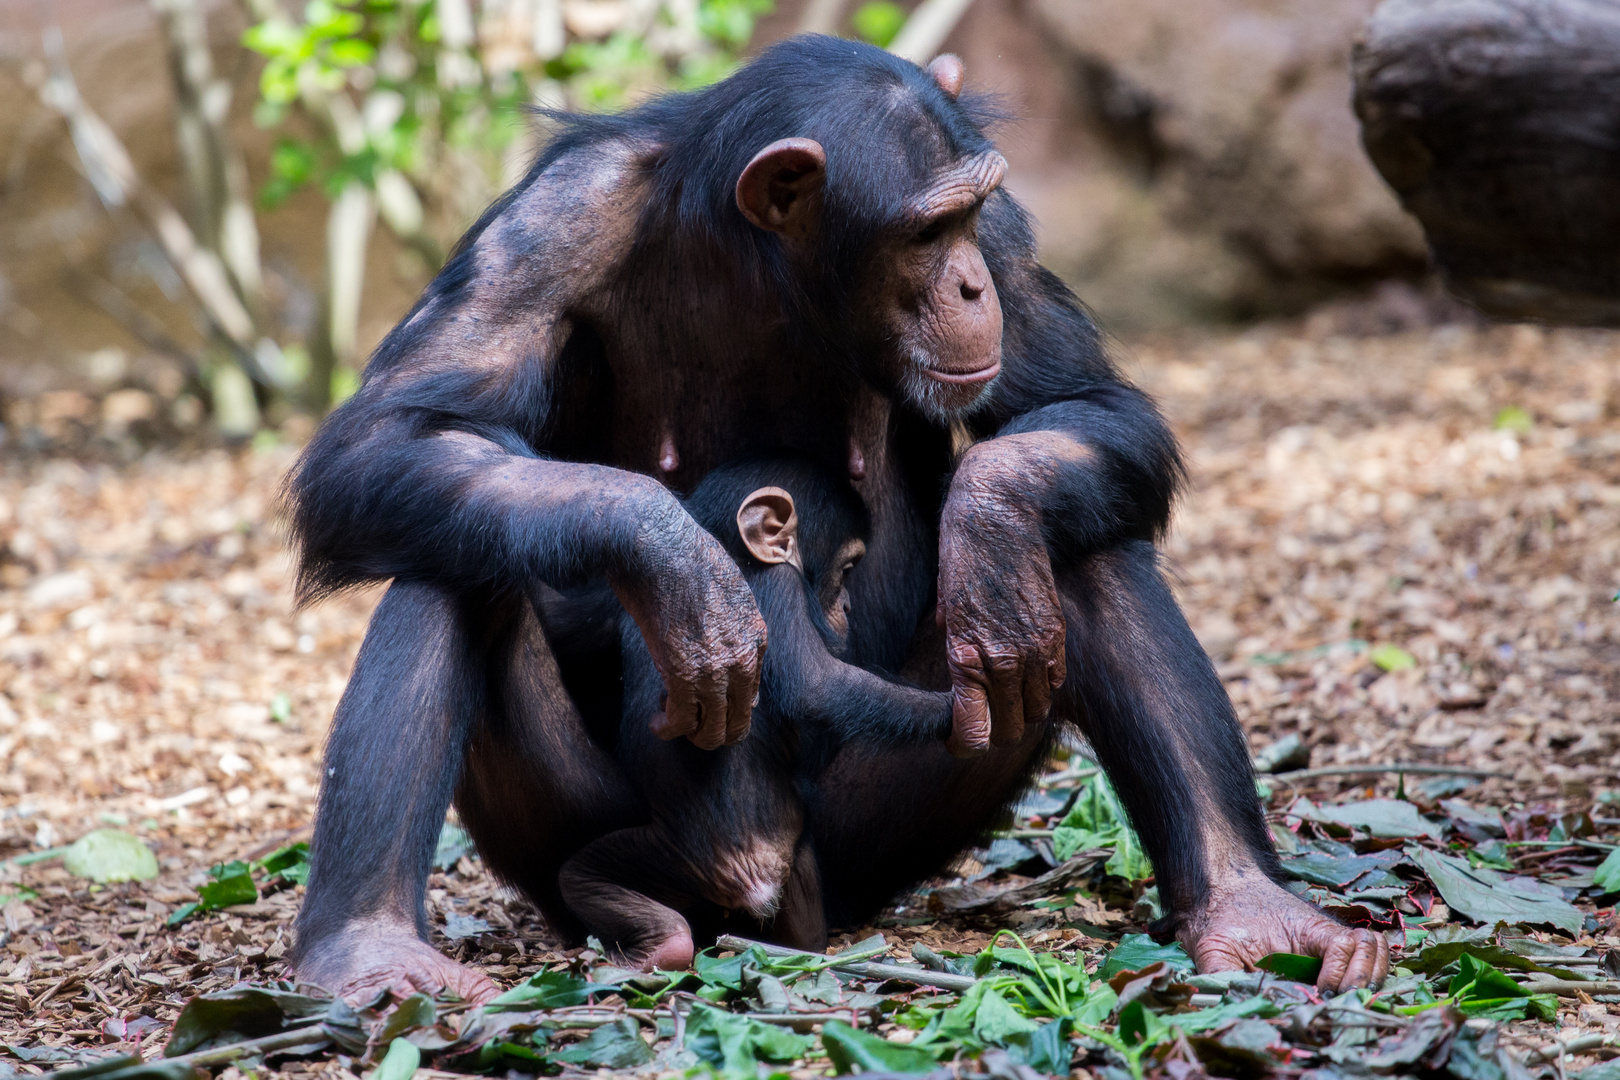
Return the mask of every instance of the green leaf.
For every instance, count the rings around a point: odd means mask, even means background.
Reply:
[[[1500,409],[1495,415],[1492,425],[1493,430],[1504,430],[1519,434],[1527,434],[1533,427],[1532,415],[1522,406],[1510,405]]]
[[[1301,816],[1351,827],[1367,829],[1373,837],[1394,839],[1428,836],[1437,840],[1443,837],[1443,827],[1425,818],[1412,803],[1398,799],[1369,799],[1343,804],[1324,804],[1302,811]]]
[[[1386,672],[1409,670],[1417,666],[1416,658],[1400,647],[1389,643],[1373,646],[1368,655],[1369,660],[1377,667]]]
[[[1152,869],[1139,840],[1129,825],[1124,811],[1105,776],[1099,775],[1086,782],[1070,811],[1053,831],[1054,854],[1061,863],[1080,851],[1111,847],[1115,850],[1105,865],[1105,871],[1134,881],[1152,876]]]
[[[203,910],[201,904],[194,902],[181,905],[168,915],[165,921],[167,926],[172,927],[179,926]]]
[[[1014,1036],[1031,1034],[1037,1030],[1038,1025],[1018,1014],[1002,995],[996,989],[988,989],[983,995],[974,1016],[974,1033],[982,1041],[991,1045],[1004,1045]]]
[[[303,884],[307,882],[310,863],[308,843],[302,841],[277,850],[258,863],[259,868],[268,875],[278,875],[291,884]]]
[[[839,1020],[829,1020],[823,1026],[821,1041],[838,1075],[846,1075],[858,1068],[864,1072],[888,1072],[918,1074],[931,1072],[938,1064],[933,1054],[920,1047],[891,1042],[871,1033],[858,1030]]]
[[[1594,886],[1599,893],[1606,894],[1620,893],[1620,847],[1610,851],[1604,860],[1596,869],[1593,876]]]
[[[333,1007],[332,1001],[275,988],[262,986],[236,988],[197,995],[185,1005],[176,1019],[164,1053],[166,1057],[180,1056],[218,1040],[222,1044],[274,1033],[326,1016]],[[330,1035],[330,1024],[311,1028],[311,1042],[323,1041]]]
[[[134,880],[145,880],[158,876],[159,869],[155,856],[143,842],[131,834],[113,829],[99,829],[86,834],[68,848],[63,856],[63,865],[71,874],[99,883],[122,882]]]
[[[1537,995],[1492,966],[1465,953],[1459,959],[1459,972],[1451,981],[1448,990],[1458,1010],[1469,1016],[1477,1016],[1500,1021],[1527,1018],[1556,1019],[1558,1001],[1554,995]]]
[[[1301,983],[1314,984],[1320,974],[1323,964],[1321,957],[1310,957],[1297,954],[1279,952],[1270,954],[1258,961],[1256,966],[1286,979]]]
[[[872,0],[856,10],[851,17],[851,26],[861,39],[882,48],[887,48],[905,25],[907,17],[906,10],[890,0]]]
[[[706,1005],[696,1005],[687,1019],[685,1046],[701,1059],[713,1066],[728,1080],[756,1080],[758,1061],[788,1062],[801,1058],[814,1042],[810,1037],[797,1035],[790,1030],[732,1014]]]
[[[584,1004],[593,992],[610,990],[610,986],[588,982],[562,969],[539,972],[488,1002],[484,1008],[489,1011],[534,1010],[566,1007]]]
[[[1019,1056],[1023,1058],[1023,1063],[1041,1074],[1062,1076],[1068,1074],[1074,1054],[1074,1047],[1067,1037],[1074,1021],[1065,1016],[1044,1024],[1026,1039],[1021,1041]]]
[[[647,1064],[655,1057],[652,1047],[641,1037],[635,1020],[625,1017],[599,1027],[584,1040],[565,1049],[546,1055],[552,1061],[604,1069],[628,1069]]]
[[[1449,907],[1479,922],[1553,926],[1578,934],[1584,922],[1582,914],[1570,904],[1557,897],[1556,890],[1525,879],[1511,879],[1485,868],[1470,868],[1465,860],[1409,845],[1406,853],[1429,877]]]
[[[245,862],[238,860],[212,867],[210,873],[214,881],[199,888],[200,905],[205,910],[214,910],[238,904],[254,903],[258,898],[258,892],[251,876],[251,867]]]
[[[1195,964],[1178,942],[1160,946],[1146,934],[1126,934],[1107,957],[1094,978],[1105,981],[1121,971],[1138,971],[1155,962],[1163,961],[1170,969],[1185,972],[1193,971]]]
[[[419,1068],[421,1055],[419,1048],[405,1038],[395,1038],[390,1044],[387,1052],[378,1066],[369,1076],[369,1080],[410,1080]]]
[[[757,948],[752,948],[724,959],[713,955],[711,950],[705,950],[694,957],[693,971],[706,986],[720,988],[730,991],[740,991],[743,987],[743,966],[748,963],[757,968],[766,962],[765,954]]]

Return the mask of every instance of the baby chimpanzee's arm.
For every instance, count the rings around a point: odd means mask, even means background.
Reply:
[[[911,745],[944,740],[951,732],[951,696],[899,684],[839,659],[830,652],[815,622],[813,604],[802,575],[791,565],[781,564],[745,572],[769,629],[762,674],[761,706],[778,717],[798,724],[809,733],[830,736],[836,744],[856,740],[882,745]]]

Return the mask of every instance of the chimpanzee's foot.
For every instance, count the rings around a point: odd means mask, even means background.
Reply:
[[[380,934],[355,931],[303,948],[295,969],[299,981],[315,984],[354,1004],[373,1000],[385,989],[404,996],[417,992],[433,994],[446,988],[464,1000],[480,1004],[500,994],[500,990],[485,974],[449,959],[408,931],[392,930]]]
[[[656,970],[669,971],[682,971],[691,967],[695,953],[695,947],[690,930],[683,921],[678,929],[672,928],[667,936],[626,954],[628,964],[645,972]]]
[[[1316,985],[1324,991],[1337,992],[1354,987],[1376,987],[1382,983],[1390,968],[1388,939],[1374,931],[1346,927],[1253,870],[1231,882],[1212,888],[1212,897],[1202,912],[1187,919],[1178,936],[1202,972],[1235,969],[1254,970],[1256,963],[1271,953],[1284,952],[1321,957],[1324,963]]]

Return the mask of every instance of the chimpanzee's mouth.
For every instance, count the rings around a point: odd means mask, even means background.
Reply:
[[[997,376],[1001,369],[1001,360],[998,358],[990,364],[978,370],[961,372],[949,371],[934,367],[926,367],[925,372],[929,377],[941,382],[957,384],[970,384],[989,381]]]

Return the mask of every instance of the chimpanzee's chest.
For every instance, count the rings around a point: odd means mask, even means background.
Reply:
[[[607,464],[659,478],[678,494],[688,494],[711,469],[754,451],[789,448],[810,454],[849,476],[868,507],[872,529],[867,556],[849,580],[853,603],[851,660],[893,669],[904,661],[901,652],[930,601],[937,568],[937,525],[940,501],[951,464],[948,433],[895,405],[887,397],[848,372],[821,370],[763,347],[744,359],[721,351],[655,349],[634,355],[622,340],[607,341],[593,332],[576,333],[560,358],[553,385],[553,419],[542,437],[543,450],[563,459]]]

